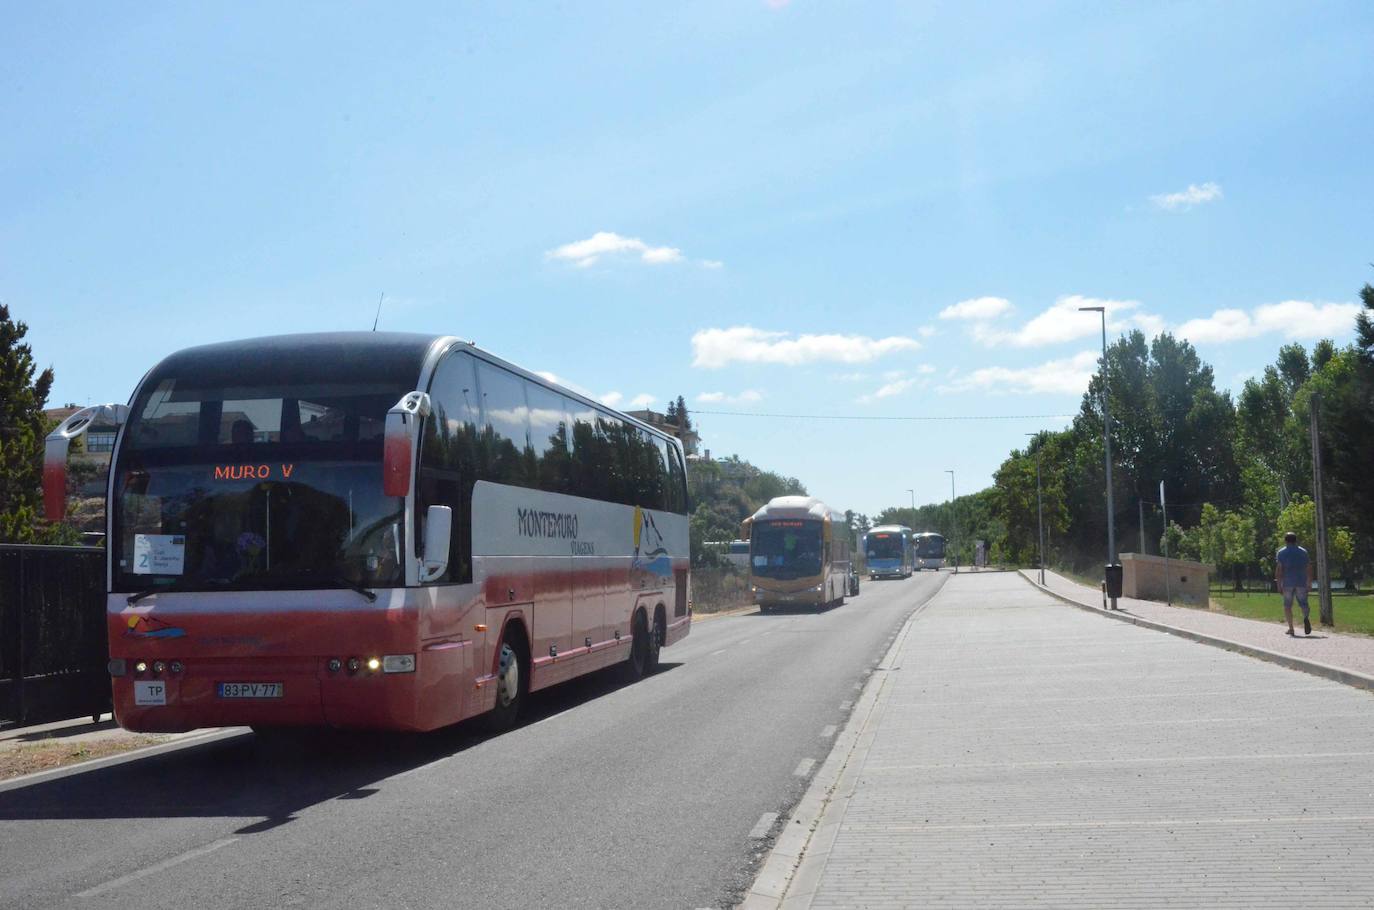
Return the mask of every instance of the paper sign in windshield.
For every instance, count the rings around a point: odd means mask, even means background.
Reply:
[[[134,539],[134,562],[132,572],[138,574],[180,575],[184,572],[185,535],[165,535],[135,534]]]

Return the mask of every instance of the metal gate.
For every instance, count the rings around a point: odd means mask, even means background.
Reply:
[[[111,688],[107,668],[108,650],[105,611],[105,556],[104,549],[0,544],[0,726],[27,724],[99,714],[110,710]]]

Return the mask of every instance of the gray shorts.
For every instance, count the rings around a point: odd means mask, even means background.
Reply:
[[[1294,598],[1298,600],[1299,605],[1305,615],[1309,612],[1308,595],[1308,589],[1304,586],[1295,586],[1282,588],[1283,602],[1284,610],[1291,610]]]

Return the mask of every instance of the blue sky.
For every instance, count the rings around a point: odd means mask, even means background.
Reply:
[[[1357,287],[1373,278],[1374,9],[1365,3],[884,4],[735,1],[685,4],[30,5],[11,8],[0,36],[0,298],[27,323],[38,359],[57,371],[53,402],[125,400],[144,371],[166,353],[191,344],[266,333],[369,328],[383,291],[382,328],[455,334],[619,404],[684,395],[697,410],[926,417],[1072,414],[1100,343],[1098,323],[1074,307],[1109,301],[1112,330],[1170,328],[1192,339],[1223,387],[1236,389],[1289,339],[1350,338]],[[946,499],[951,468],[961,493],[985,486],[1008,451],[1057,419],[916,422],[776,420],[698,413],[706,446],[797,477],[834,506],[873,513],[888,505]]]

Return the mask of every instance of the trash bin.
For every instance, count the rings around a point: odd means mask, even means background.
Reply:
[[[1105,577],[1106,593],[1109,598],[1116,599],[1122,596],[1124,570],[1121,564],[1110,564],[1105,566]]]

